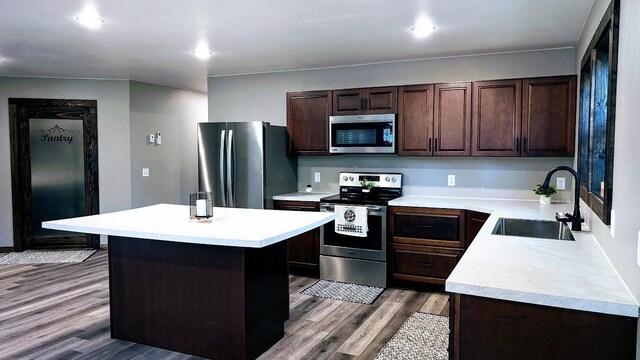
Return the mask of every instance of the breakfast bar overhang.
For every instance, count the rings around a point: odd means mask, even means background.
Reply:
[[[284,324],[289,314],[287,251],[286,239],[312,229],[333,220],[334,213],[320,213],[230,208],[215,208],[212,223],[190,223],[188,206],[161,204],[147,207],[111,213],[53,221],[42,223],[46,228],[104,235],[108,235],[111,337],[213,359],[254,359],[276,342],[284,335]]]

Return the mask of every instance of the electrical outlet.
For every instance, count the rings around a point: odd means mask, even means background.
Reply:
[[[455,186],[455,175],[448,175],[448,186],[453,187]]]
[[[565,190],[566,186],[566,178],[564,177],[558,177],[557,180],[557,184],[556,186],[558,190]]]
[[[314,172],[314,181],[317,183],[319,183],[321,180],[320,172]]]
[[[142,171],[142,177],[149,177],[150,171],[149,173],[149,168],[143,168]]]
[[[149,134],[148,137],[148,141],[150,144],[155,142],[155,134]]]
[[[616,221],[615,210],[612,209],[610,213],[610,236],[613,238],[615,238],[615,225]]]

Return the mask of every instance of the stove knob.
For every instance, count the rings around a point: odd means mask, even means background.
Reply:
[[[353,181],[354,179],[353,175],[352,177],[351,175],[349,178],[349,181]]]
[[[397,179],[396,177],[392,177],[391,181],[392,179],[392,183],[393,181],[394,183],[398,180]]]
[[[390,177],[385,177],[385,182],[389,182],[390,181]]]
[[[348,177],[347,176],[343,176],[343,180],[346,181],[348,180]]]

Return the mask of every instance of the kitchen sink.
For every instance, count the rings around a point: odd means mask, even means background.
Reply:
[[[502,235],[526,237],[540,238],[544,239],[565,240],[573,241],[575,240],[569,228],[566,224],[557,221],[537,220],[521,219],[499,218],[497,223],[493,230],[492,234],[497,235]]]

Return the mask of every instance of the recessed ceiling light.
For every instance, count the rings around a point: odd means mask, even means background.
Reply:
[[[98,15],[97,11],[90,9],[85,9],[82,13],[74,18],[77,22],[84,26],[88,28],[94,29],[98,28],[106,22],[105,20]]]
[[[432,25],[430,21],[426,18],[422,18],[417,21],[416,22],[414,26],[410,29],[414,34],[415,36],[419,38],[423,38],[429,35],[432,31],[436,29],[436,27]]]
[[[201,46],[203,45],[196,47],[196,49],[192,51],[192,54],[196,56],[198,59],[202,60],[206,60],[213,55],[214,55],[214,52],[210,50],[207,46]]]

